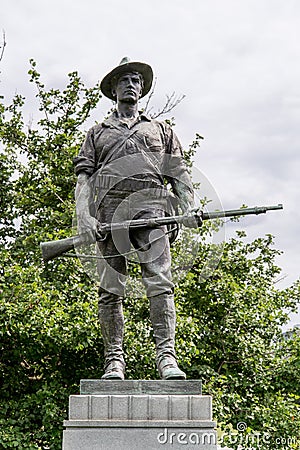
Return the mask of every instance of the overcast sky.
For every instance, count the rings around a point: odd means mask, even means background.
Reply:
[[[35,119],[37,114],[33,104],[34,88],[28,81],[29,58],[35,59],[47,87],[63,88],[67,80],[66,74],[76,69],[87,85],[91,87],[126,56],[134,60],[148,62],[153,68],[157,81],[156,91],[151,104],[158,108],[164,104],[165,96],[174,92],[187,95],[173,113],[176,118],[176,132],[185,148],[194,138],[196,132],[205,137],[194,164],[208,180],[225,209],[239,208],[243,203],[251,206],[284,203],[284,210],[263,216],[243,218],[238,227],[247,231],[249,240],[267,233],[275,235],[276,247],[284,252],[276,261],[282,268],[283,280],[277,284],[282,288],[292,284],[299,276],[299,226],[300,220],[299,189],[300,57],[300,2],[291,0],[141,0],[124,1],[120,0],[43,0],[1,0],[0,29],[5,30],[7,45],[1,67],[1,93],[9,100],[15,92],[23,94],[29,99],[26,109],[29,118]],[[97,110],[95,118],[101,119],[111,106],[111,101],[104,99]],[[227,226],[226,233],[228,237],[232,234],[232,226]],[[290,323],[300,323],[299,315]]]

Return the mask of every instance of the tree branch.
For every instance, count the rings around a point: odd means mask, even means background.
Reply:
[[[155,88],[156,88],[157,78],[155,78],[153,84],[153,86],[148,97],[144,110],[145,113],[149,113],[152,108],[151,107],[149,111],[148,112],[148,108],[151,100],[154,94]]]
[[[168,113],[176,107],[185,97],[185,95],[182,95],[177,97],[175,94],[175,92],[173,92],[169,97],[167,94],[167,99],[165,104],[162,109],[158,110],[156,113],[150,114],[151,118],[154,119],[158,118],[158,117]]]
[[[1,48],[0,46],[1,51],[0,56],[0,63],[3,57],[5,48],[7,43],[6,42],[5,36],[5,32],[3,29],[2,36],[2,43],[3,41]]]

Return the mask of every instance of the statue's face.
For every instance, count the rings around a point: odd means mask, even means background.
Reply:
[[[141,76],[135,72],[130,73],[126,73],[121,76],[117,81],[114,89],[114,93],[118,102],[137,103],[141,95],[142,91],[142,87]]]

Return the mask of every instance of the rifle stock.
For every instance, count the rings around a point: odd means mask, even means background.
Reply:
[[[42,252],[42,257],[45,263],[66,253],[74,249],[74,247],[82,245],[87,241],[81,235],[76,235],[76,236],[59,240],[48,241],[40,243],[40,247]]]
[[[283,209],[282,203],[274,206],[267,206],[248,208],[243,208],[235,210],[230,210],[210,212],[205,212],[197,210],[191,215],[159,217],[120,222],[121,223],[99,224],[99,236],[104,235],[109,232],[130,228],[152,227],[154,228],[162,225],[175,224],[188,224],[193,227],[196,228],[200,227],[203,220],[208,220],[227,217],[233,217],[247,215],[256,215],[264,213],[270,210],[278,210]],[[40,245],[42,253],[42,257],[45,263],[53,259],[63,255],[77,247],[87,243],[92,242],[91,236],[87,234],[83,235],[77,235],[72,237],[59,240],[55,240],[41,243]]]

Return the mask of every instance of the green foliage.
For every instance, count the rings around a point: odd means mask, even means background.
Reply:
[[[250,437],[256,432],[270,434],[270,438],[262,447],[273,449],[286,448],[284,439],[282,445],[276,440],[280,438],[290,438],[297,442],[300,428],[300,404],[299,339],[294,337],[287,342],[283,341],[281,327],[287,320],[287,314],[283,308],[293,309],[299,298],[299,282],[284,291],[280,291],[273,285],[280,270],[274,263],[274,258],[279,252],[272,247],[273,242],[272,235],[257,239],[250,243],[243,243],[244,234],[239,233],[239,239],[232,239],[224,245],[222,259],[209,280],[202,282],[201,273],[209,248],[202,245],[198,254],[198,258],[189,274],[179,287],[177,296],[179,321],[178,338],[178,353],[185,364],[184,368],[191,378],[203,378],[205,385],[205,391],[213,395],[215,416],[225,435],[232,426],[235,430],[239,423],[247,423],[247,432]],[[258,443],[244,442],[245,448],[259,448]],[[238,448],[238,443],[227,442],[231,448]]]
[[[0,137],[3,147],[0,157],[1,169],[0,176],[1,208],[0,237],[2,245],[1,251],[0,306],[1,315],[0,332],[0,373],[1,377],[0,448],[61,448],[62,421],[65,417],[69,394],[78,391],[78,379],[91,376],[98,377],[101,364],[102,342],[97,324],[95,287],[76,260],[57,260],[46,267],[42,266],[39,245],[41,241],[65,237],[70,234],[74,207],[74,190],[75,178],[71,159],[77,154],[84,135],[80,128],[100,99],[100,86],[89,89],[85,87],[76,72],[69,74],[69,81],[64,91],[46,90],[32,60],[30,79],[37,88],[41,117],[36,126],[26,127],[22,111],[25,99],[17,94],[9,106],[0,105]]]
[[[76,259],[58,259],[43,267],[39,247],[39,242],[69,236],[71,232],[75,179],[71,160],[77,153],[84,134],[81,127],[100,99],[99,85],[86,89],[76,72],[71,73],[66,88],[62,91],[54,89],[46,90],[32,60],[29,80],[36,86],[41,116],[38,122],[27,127],[23,116],[24,98],[18,94],[7,107],[0,102],[0,141],[2,145],[0,156],[0,254],[2,263],[0,277],[0,377],[1,381],[0,408],[0,447],[6,449],[61,449],[63,419],[67,417],[68,395],[78,393],[80,378],[97,378],[101,375],[103,360],[103,345],[97,321],[97,289]],[[185,230],[172,249],[176,273],[189,272],[181,279],[175,291],[178,316],[177,351],[181,365],[190,378],[201,378],[204,383],[204,391],[214,396],[214,414],[222,433],[236,432],[241,437],[238,424],[244,422],[248,425],[242,437],[257,432],[269,433],[269,441],[264,443],[263,449],[298,448],[277,443],[278,437],[298,438],[300,433],[300,337],[294,334],[287,340],[282,339],[281,327],[287,320],[286,309],[294,309],[299,296],[299,282],[285,290],[277,290],[275,282],[280,270],[273,261],[278,253],[274,248],[272,236],[267,235],[250,243],[245,243],[245,236],[242,232],[222,246],[207,243],[207,239],[221,224],[206,223],[201,232],[199,248],[195,245],[193,231]],[[147,299],[137,290],[125,301],[127,377],[132,379],[157,377]],[[202,136],[197,136],[185,154],[189,166]],[[198,253],[190,270],[183,250],[187,245]],[[133,265],[131,275],[139,275],[139,270]]]

